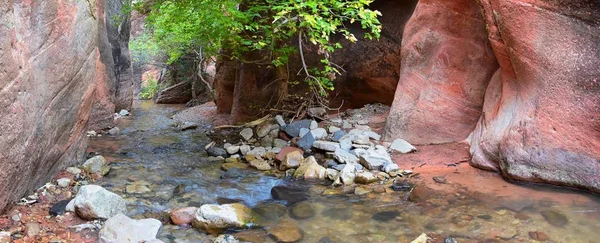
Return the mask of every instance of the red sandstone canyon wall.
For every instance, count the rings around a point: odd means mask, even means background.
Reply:
[[[107,65],[100,54],[99,36],[106,35],[99,26],[104,24],[103,13],[103,0],[95,1],[93,5],[86,1],[15,1],[0,1],[0,73],[0,140],[0,168],[0,211],[49,179],[60,168],[81,161],[86,146],[85,133],[94,103],[102,98],[110,87],[110,75],[107,75]],[[103,109],[112,109],[110,98],[105,98]]]
[[[518,0],[463,0],[457,1],[421,0],[405,30],[402,48],[402,68],[394,102],[386,127],[386,139],[401,137],[413,143],[426,144],[468,140],[471,144],[472,166],[501,172],[506,178],[525,181],[540,182],[582,188],[600,193],[600,2],[592,0],[562,1]]]

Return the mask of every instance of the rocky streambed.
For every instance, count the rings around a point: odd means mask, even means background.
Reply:
[[[0,221],[0,242],[8,237],[17,242],[94,242],[98,237],[105,242],[117,242],[130,234],[148,242],[429,242],[592,242],[599,237],[600,204],[597,196],[554,188],[508,184],[495,174],[474,170],[464,163],[461,145],[412,146],[401,141],[389,144],[379,141],[377,130],[380,126],[378,116],[386,112],[385,107],[372,106],[319,122],[309,120],[292,122],[274,117],[262,123],[241,127],[217,129],[211,121],[211,112],[183,110],[178,106],[157,105],[139,100],[129,116],[120,118],[117,128],[102,136],[91,134],[88,161],[77,168],[71,168],[58,174],[53,181],[6,215]],[[187,113],[203,114],[196,117],[184,115]]]

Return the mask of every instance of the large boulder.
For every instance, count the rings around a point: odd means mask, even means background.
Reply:
[[[583,188],[600,193],[600,96],[600,45],[598,39],[600,35],[600,4],[596,1],[519,1],[480,1],[489,30],[489,40],[497,57],[500,67],[491,80],[486,92],[482,115],[471,137],[472,166],[498,171],[509,179],[548,183]]]
[[[487,40],[486,25],[476,0],[457,0],[453,1],[435,0],[421,0],[404,30],[402,49],[402,63],[400,73],[400,78],[385,129],[387,140],[402,138],[411,143],[415,144],[452,142],[465,139],[474,128],[480,116],[486,87],[498,66],[495,57]]]
[[[127,210],[126,205],[126,201],[118,195],[96,185],[87,185],[82,187],[81,187],[75,198],[73,200],[73,204],[77,215],[82,218],[87,220],[98,219],[107,219],[119,214],[126,214]]]
[[[154,219],[146,219],[134,220],[122,214],[118,214],[108,219],[104,224],[103,228],[100,230],[98,242],[103,243],[137,243],[141,242],[154,243],[162,243],[156,237],[163,224],[158,220]]]
[[[101,99],[103,103],[94,108],[102,109],[93,118],[102,120],[100,126],[111,126],[114,109],[110,91],[114,76],[110,76],[112,64],[110,49],[107,50],[104,9],[105,0],[91,1],[0,1],[0,34],[0,109],[2,120],[0,127],[0,147],[3,151],[0,156],[0,211],[4,210],[6,205],[12,203],[50,179],[59,169],[82,161],[86,146],[85,133],[95,100]]]
[[[218,233],[227,229],[244,228],[251,227],[254,223],[255,218],[251,209],[240,203],[235,203],[233,204],[222,204],[224,205],[208,204],[202,205],[196,212],[196,214],[192,224],[195,228],[203,230],[210,233]]]

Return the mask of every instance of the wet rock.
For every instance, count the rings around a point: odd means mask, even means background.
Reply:
[[[253,219],[253,214],[251,209],[242,204],[235,203],[233,204],[223,204],[225,205],[207,204],[203,205],[197,210],[193,221],[193,225],[195,228],[203,230],[209,233],[218,233],[224,231],[222,230],[237,228],[246,228],[254,224]]]
[[[316,243],[334,243],[336,242],[332,240],[328,237],[323,237]]]
[[[296,224],[291,221],[287,220],[277,224],[269,229],[270,236],[278,242],[288,243],[291,242],[296,242],[301,240],[303,235],[301,231]]]
[[[286,125],[286,124],[282,116],[280,115],[276,115],[275,118],[276,121],[280,127],[285,127]]]
[[[151,192],[150,188],[147,186],[150,186],[150,183],[146,181],[142,180],[138,181],[136,181],[126,186],[126,192],[132,194],[141,194]]]
[[[310,132],[315,139],[321,139],[326,138],[328,134],[327,133],[326,129],[322,128],[317,128],[310,131]]]
[[[244,242],[259,243],[267,242],[267,232],[263,229],[251,229],[253,230],[248,230],[240,232],[233,234],[234,237],[240,241]]]
[[[448,237],[450,238],[445,238],[444,241],[444,243],[458,243],[458,241],[454,238]]]
[[[516,229],[513,227],[508,227],[501,229],[499,234],[498,237],[503,240],[507,241],[512,239],[516,237],[518,234],[517,229]]]
[[[225,163],[240,163],[241,161],[240,157],[230,156],[232,157],[230,157],[226,159],[225,158]],[[251,159],[254,159],[255,158],[253,155]],[[246,158],[249,159],[251,158]]]
[[[114,136],[116,136],[120,134],[120,129],[118,127],[114,127],[110,129],[109,128],[108,134]]]
[[[186,208],[182,208],[171,210],[170,215],[171,220],[174,224],[179,225],[190,225],[195,217],[195,215],[197,208],[195,207],[184,207]]]
[[[32,222],[25,224],[25,235],[29,237],[33,237],[38,236],[41,230],[41,227],[39,223]]]
[[[229,170],[234,168],[241,169],[247,169],[248,167],[248,165],[243,163],[237,162],[233,163],[224,163],[221,167],[222,170],[225,171],[229,171]]]
[[[528,232],[529,237],[534,240],[539,241],[540,241],[544,242],[549,240],[549,236],[545,233],[540,231],[531,231],[533,232]]]
[[[399,152],[405,154],[405,153],[409,153],[417,151],[417,149],[412,145],[406,141],[402,139],[395,139],[390,146],[390,150],[393,151]]]
[[[326,179],[326,168],[325,168],[317,163],[316,160],[313,156],[309,156],[311,157],[306,158],[302,164],[296,170],[294,174],[294,178],[302,178],[306,180],[322,180]]]
[[[566,216],[565,216],[561,213],[557,211],[553,210],[549,209],[551,210],[545,210],[541,212],[542,215],[546,220],[549,224],[557,227],[561,227],[567,225],[569,221]]]
[[[400,216],[400,212],[395,210],[391,210],[389,211],[384,211],[376,213],[373,215],[372,215],[371,219],[382,222],[387,222],[392,220],[399,216]]]
[[[413,189],[414,188],[414,184],[411,183],[407,180],[397,180],[393,182],[393,183],[390,187],[392,190],[397,191],[409,191]]]
[[[286,148],[284,147],[288,146],[288,142],[287,142],[284,140],[277,138],[275,139],[274,139],[273,143],[273,147],[280,148]]]
[[[57,180],[57,185],[62,188],[65,188],[69,186],[71,182],[71,179],[65,178],[61,178]]]
[[[105,175],[109,172],[110,168],[110,166],[108,166],[108,162],[103,156],[99,155],[94,157],[87,160],[83,165],[83,169],[89,173],[92,174],[96,174]]]
[[[81,187],[74,200],[74,205],[75,211],[79,217],[87,220],[98,219],[107,219],[119,214],[125,214],[127,211],[125,200],[118,195],[96,185],[87,185],[82,187]]]
[[[140,242],[157,243],[162,241],[155,239],[163,224],[159,220],[153,219],[148,219],[134,220],[122,214],[118,214],[108,219],[99,233],[99,243],[111,243],[118,242],[129,243]]]
[[[76,175],[80,174],[82,172],[81,169],[80,169],[76,167],[68,167],[66,170],[67,172],[71,174]]]
[[[258,127],[256,134],[259,138],[261,138],[266,136],[274,130],[279,130],[279,125],[275,124],[265,123]]]
[[[311,149],[313,145],[316,140],[312,133],[309,132],[303,136],[297,141],[296,145],[301,148],[305,151],[307,151]]]
[[[339,142],[346,134],[346,132],[342,130],[337,130],[339,131],[333,132],[333,134],[331,140],[335,142]]]
[[[239,239],[238,241],[233,235],[227,234],[219,235],[219,236],[213,240],[213,243],[239,243]]]
[[[295,219],[307,219],[313,217],[316,213],[315,209],[309,204],[307,203],[301,202],[293,205],[290,210],[290,216]]]
[[[70,203],[72,199],[65,199],[67,200],[63,200],[59,201],[52,205],[52,206],[49,210],[49,215],[54,216],[63,215],[66,211],[66,206]]]
[[[312,120],[299,120],[301,121],[296,121],[290,124],[286,125],[284,129],[283,129],[285,133],[292,137],[299,137],[300,129],[303,128],[309,129],[311,125]]]
[[[280,218],[286,214],[287,208],[283,205],[279,203],[275,202],[269,202],[265,204],[261,204],[255,207],[254,210],[258,215],[260,215],[261,220],[265,221],[278,222]]]
[[[359,158],[352,154],[340,148],[339,148],[335,150],[334,154],[334,158],[341,163],[351,163],[355,164],[359,162]]]
[[[0,231],[0,243],[10,243],[12,241],[11,238],[11,233],[6,231]]]
[[[353,185],[356,177],[356,169],[355,164],[351,163],[349,163],[344,166],[344,167],[340,172],[340,179],[342,183],[346,185]]]
[[[432,178],[434,182],[441,184],[447,184],[447,179],[443,176],[436,176]]]
[[[301,137],[303,137],[310,132],[310,129],[306,128],[301,128],[299,132],[299,137],[303,138]]]
[[[218,147],[215,146],[208,148],[206,151],[209,156],[219,157],[219,156],[223,157],[227,157],[228,155],[227,151],[225,149]]]
[[[252,138],[254,134],[252,129],[250,128],[246,128],[244,129],[239,133],[242,138],[247,141],[251,139]]]
[[[362,184],[368,184],[373,183],[378,181],[378,180],[373,173],[365,171],[366,172],[357,173],[355,179],[353,180],[357,183]]]
[[[265,160],[261,159],[256,159],[249,162],[250,166],[257,169],[258,170],[263,171],[267,171],[271,169],[271,166]]]
[[[362,187],[356,187],[354,191],[354,194],[357,195],[364,195],[372,192],[372,190],[368,188]]]
[[[336,149],[340,148],[340,144],[336,142],[322,141],[315,141],[312,146],[313,147],[317,149],[324,150],[322,151],[335,152],[336,150]]]
[[[308,200],[310,198],[310,194],[308,188],[301,186],[293,184],[287,184],[283,185],[274,186],[271,190],[271,196],[276,200],[280,200],[284,201],[289,205],[296,204],[296,203]]]
[[[304,158],[301,152],[297,151],[291,151],[293,152],[287,154],[280,164],[279,169],[283,171],[293,168],[297,168],[304,162]]]

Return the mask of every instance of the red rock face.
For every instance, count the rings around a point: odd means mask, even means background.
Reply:
[[[0,211],[43,182],[49,180],[59,168],[81,161],[86,146],[85,131],[97,90],[97,84],[102,82],[104,68],[99,61],[98,38],[99,33],[97,12],[91,10],[86,1],[1,1],[0,8],[0,38],[0,115],[2,119],[0,125],[0,168]]]
[[[494,76],[487,90],[482,116],[471,138],[472,165],[481,168],[501,171],[504,176],[511,179],[548,183],[585,188],[600,193],[600,4],[596,1],[570,1],[566,3],[539,1],[481,1],[481,4],[490,30],[489,37],[501,67]]]
[[[386,128],[386,135],[388,139],[399,137],[416,144],[433,143],[443,143],[465,139],[473,129],[480,116],[485,90],[490,78],[497,68],[496,61],[487,40],[485,24],[475,0],[458,0],[452,1],[430,0],[421,0],[405,28],[402,46],[402,58],[400,79]]]
[[[600,65],[600,2],[587,0],[563,2],[553,1],[519,0],[515,1],[465,0],[455,1],[421,0],[405,31],[402,52],[402,66],[398,88],[386,127],[386,139],[401,137],[413,143],[438,143],[463,140],[471,133],[467,140],[471,142],[472,166],[499,171],[508,179],[548,183],[583,188],[600,193]]]

